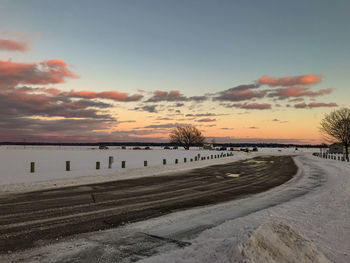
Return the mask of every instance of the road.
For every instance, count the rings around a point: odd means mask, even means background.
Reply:
[[[116,227],[128,223],[156,217],[176,211],[223,202],[262,192],[286,182],[296,174],[297,168],[292,158],[288,156],[265,156],[221,165],[217,165],[186,171],[164,176],[156,176],[98,184],[86,185],[3,196],[0,199],[0,254],[9,253],[41,245],[62,237]],[[240,176],[232,178],[231,174]]]

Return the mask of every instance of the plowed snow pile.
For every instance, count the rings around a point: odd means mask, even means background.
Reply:
[[[247,262],[258,262],[262,263],[266,262],[275,263],[290,263],[294,262],[315,263],[326,263],[330,262],[322,253],[318,251],[314,243],[309,240],[298,233],[289,226],[282,223],[266,223],[259,227],[253,234],[244,246],[242,250],[243,255],[246,257]]]

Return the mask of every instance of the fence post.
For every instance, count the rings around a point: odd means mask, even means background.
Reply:
[[[194,160],[197,161],[197,157],[196,155]]]
[[[108,167],[110,170],[112,167],[112,163],[114,162],[113,157],[114,156],[109,156],[109,160]]]
[[[100,162],[96,162],[96,170],[99,170],[100,168]]]
[[[191,157],[190,162],[193,162],[193,159]]]
[[[175,164],[178,164],[178,159],[175,159]]]
[[[187,158],[184,158],[184,163],[188,162],[187,161]]]
[[[66,171],[70,171],[70,161],[66,161]]]
[[[163,159],[163,165],[166,165],[166,159]]]
[[[35,172],[35,162],[31,162],[30,165],[30,172],[33,173]]]
[[[148,164],[147,161],[144,161],[144,167],[147,167]]]
[[[122,161],[122,168],[125,168],[126,166],[126,161]]]

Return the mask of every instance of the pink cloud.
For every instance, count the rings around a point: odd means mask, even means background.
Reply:
[[[300,104],[295,104],[294,107],[299,109],[302,108],[306,108],[307,106],[307,104],[305,103],[298,103]]]
[[[12,51],[16,51],[25,52],[29,50],[29,44],[26,42],[12,40],[6,39],[0,39],[0,50]]]
[[[320,107],[336,107],[338,106],[337,103],[322,103],[312,102],[307,105],[311,108]]]
[[[284,77],[280,78],[276,78],[265,75],[260,78],[257,82],[261,85],[276,86],[283,86],[304,85],[308,85],[320,83],[322,81],[322,77],[321,75],[311,74],[306,74],[308,75],[292,76]]]
[[[299,86],[292,86],[294,87],[281,88],[274,90],[268,94],[268,97],[277,97],[280,99],[285,99],[293,97],[315,97],[329,94],[333,91],[331,88],[327,89],[323,89],[316,92],[312,91],[311,91],[309,87]]]
[[[20,63],[9,61],[0,60],[0,82],[6,83],[14,85],[21,84],[39,84],[43,85],[48,84],[54,84],[61,83],[65,82],[66,78],[79,78],[79,76],[68,69],[67,65],[64,61],[57,59],[51,59],[53,60],[48,60],[38,63]]]
[[[130,96],[126,93],[125,93],[114,91],[95,92],[93,91],[75,91],[73,90],[68,93],[68,96],[73,97],[91,99],[99,98],[102,99],[108,99],[116,101],[138,101],[144,96],[137,94],[135,94]]]

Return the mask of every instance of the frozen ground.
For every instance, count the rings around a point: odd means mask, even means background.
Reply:
[[[170,173],[174,171],[195,168],[213,164],[225,163],[246,158],[250,158],[254,155],[235,151],[233,157],[218,158],[195,161],[195,156],[208,157],[214,157],[227,152],[217,151],[201,150],[195,147],[187,151],[183,149],[173,150],[165,150],[155,146],[152,150],[132,150],[131,146],[124,150],[119,147],[111,147],[107,150],[100,150],[96,147],[76,146],[72,147],[66,146],[0,146],[0,194],[6,192],[35,190],[101,182]],[[312,148],[308,149],[300,148],[297,150],[294,148],[259,148],[259,152],[254,154],[296,155],[318,151],[320,150]],[[30,174],[30,163],[35,161],[35,172]],[[108,168],[109,157],[113,157],[112,169]],[[66,161],[70,161],[70,171],[66,171]],[[101,168],[96,171],[96,162],[100,162]],[[126,161],[126,167],[122,169],[121,162]],[[163,159],[166,159],[167,165],[163,165]],[[147,161],[147,168],[144,167],[144,161]],[[175,164],[175,159],[178,159],[178,164]],[[187,162],[183,163],[186,157]]]
[[[245,248],[245,244],[256,229],[264,223],[285,223],[301,234],[312,241],[316,246],[330,261],[343,263],[350,262],[350,164],[331,160],[327,160],[314,157],[307,153],[300,153],[295,159],[300,168],[297,176],[287,183],[271,190],[251,197],[222,204],[179,212],[110,230],[85,234],[44,247],[0,258],[3,262],[98,262],[133,262],[138,259],[142,262],[239,262],[244,260],[242,253]],[[289,262],[297,262],[295,258],[291,257]],[[270,154],[283,154],[279,152]]]
[[[38,147],[22,146],[0,146],[0,193],[6,191],[20,191],[91,183],[100,182],[145,176],[149,176],[181,169],[188,169],[216,163],[223,163],[244,158],[245,154],[239,153],[232,157],[221,158],[213,158],[220,155],[228,152],[202,150],[194,148],[186,151],[182,149],[174,150],[167,150],[156,148],[149,150],[133,150],[130,148],[123,150],[119,148],[110,148],[107,150],[100,150],[95,147],[70,147],[42,146]],[[199,156],[209,158],[213,155],[212,159],[201,160],[196,162],[194,158]],[[35,161],[35,173],[30,173],[30,163]],[[108,167],[109,156],[113,157],[113,162],[111,170]],[[66,161],[70,161],[70,171],[66,171]],[[96,162],[100,162],[101,166],[99,170],[96,169]],[[122,169],[121,162],[126,161],[126,167]],[[163,165],[163,159],[166,159],[167,165]],[[144,161],[147,161],[147,167],[144,169]],[[174,164],[176,159],[178,159],[178,164]],[[185,164],[184,158],[188,158]]]

